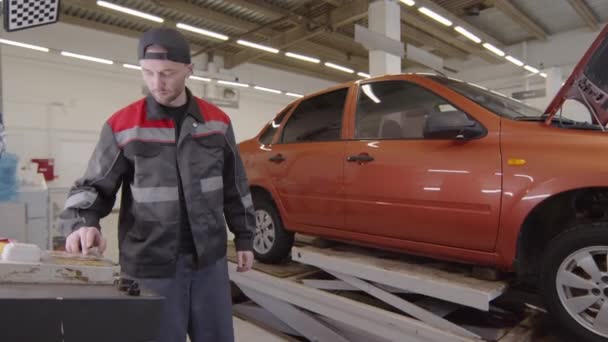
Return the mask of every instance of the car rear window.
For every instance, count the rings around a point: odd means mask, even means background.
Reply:
[[[284,118],[290,111],[293,106],[290,105],[277,115],[270,123],[266,129],[261,135],[259,139],[260,142],[265,145],[270,145],[272,142],[274,136],[279,129]]]
[[[348,92],[348,88],[344,88],[338,90],[318,95],[314,97],[302,101],[294,111],[287,121],[283,130],[282,143],[305,142],[330,141],[339,140],[341,136],[342,119],[346,97]]]

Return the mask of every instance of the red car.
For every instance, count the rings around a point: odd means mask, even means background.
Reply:
[[[277,263],[288,255],[296,232],[436,258],[491,266],[514,273],[522,280],[539,288],[549,310],[563,325],[586,341],[608,341],[608,164],[604,155],[608,149],[608,40],[604,29],[544,114],[517,101],[462,81],[435,75],[394,75],[347,83],[305,97],[290,104],[253,138],[240,144],[256,210],[257,228],[254,245],[257,260]],[[566,100],[579,104],[589,117],[584,123],[564,118],[558,112]]]

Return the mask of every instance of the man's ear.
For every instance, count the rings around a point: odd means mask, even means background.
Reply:
[[[188,71],[188,75],[193,75],[193,70],[194,64],[192,63],[190,64],[188,64],[187,67]]]

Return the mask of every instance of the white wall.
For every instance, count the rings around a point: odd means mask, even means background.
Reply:
[[[121,63],[137,64],[136,52],[137,40],[60,23],[52,25],[11,33],[2,32],[2,38],[118,61],[115,65],[105,65],[68,58],[52,53],[39,52],[5,45],[1,48],[4,115],[7,132],[8,149],[19,154],[23,160],[52,157],[56,159],[56,167],[59,178],[50,186],[68,186],[82,173],[101,127],[107,118],[117,110],[143,96],[140,71],[122,68]],[[233,121],[237,140],[241,141],[252,136],[283,107],[294,99],[285,95],[264,93],[251,89],[241,89],[239,108],[224,108]],[[328,87],[334,83],[259,66],[247,64],[230,71],[229,76],[238,78],[242,82],[299,93],[307,93]],[[205,83],[190,80],[188,85],[196,96],[205,95]],[[198,57],[195,61],[195,69],[200,69],[196,63],[202,59]]]

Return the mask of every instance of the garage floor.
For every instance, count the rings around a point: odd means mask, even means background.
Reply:
[[[234,324],[235,336],[235,342],[278,342],[289,341],[257,326],[253,324],[241,319],[235,316],[233,319]]]

